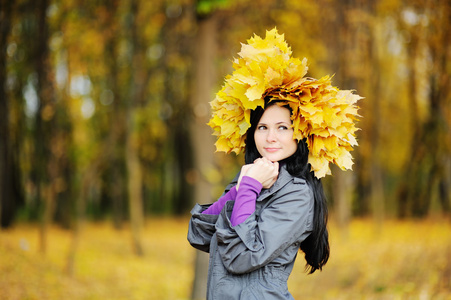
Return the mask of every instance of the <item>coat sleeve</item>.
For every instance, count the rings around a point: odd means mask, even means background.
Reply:
[[[213,204],[202,205],[196,204],[191,211],[191,218],[189,223],[188,234],[187,238],[189,242],[193,247],[197,249],[205,252],[209,252],[210,245],[211,239],[216,230],[215,225],[218,219],[218,215],[214,214],[203,214],[203,212],[209,208]],[[236,185],[239,174],[239,172],[234,179],[226,188],[222,196],[223,197]]]
[[[313,193],[304,180],[279,191],[274,194],[270,204],[261,211],[258,218],[255,213],[234,228],[231,224],[230,219],[233,203],[227,203],[226,208],[222,211],[216,224],[216,230],[218,242],[218,249],[225,267],[229,272],[237,274],[247,273],[264,266],[275,259],[286,249],[294,243],[300,242],[310,234],[312,226],[313,214]]]
[[[187,238],[189,242],[193,247],[197,249],[205,252],[209,252],[210,242],[213,235],[215,231],[215,224],[218,218],[218,215],[202,214],[203,211],[207,209],[210,205],[202,205],[196,204],[191,211],[192,216],[189,223],[188,234]]]

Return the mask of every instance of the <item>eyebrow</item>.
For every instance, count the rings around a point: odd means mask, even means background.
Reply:
[[[291,123],[288,123],[284,121],[280,121],[280,122],[275,123],[275,125],[279,125],[282,124],[287,125],[291,125]],[[261,122],[259,122],[258,125],[267,125],[267,123]]]

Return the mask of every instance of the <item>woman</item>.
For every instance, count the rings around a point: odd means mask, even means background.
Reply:
[[[255,37],[243,46],[239,59],[234,64],[235,71],[212,103],[213,115],[210,125],[215,129],[218,140],[216,145],[219,150],[240,152],[241,148],[245,147],[245,163],[240,172],[226,188],[221,198],[211,205],[197,205],[193,208],[188,235],[189,242],[196,248],[210,253],[209,273],[207,287],[207,299],[293,299],[287,288],[287,280],[292,270],[299,248],[304,252],[309,273],[322,269],[329,257],[329,248],[327,226],[327,207],[320,178],[329,172],[328,163],[333,162],[344,168],[349,164],[347,160],[355,129],[352,120],[356,116],[354,103],[359,99],[347,92],[341,95],[339,90],[330,86],[330,81],[304,78],[307,63],[290,57],[291,51],[275,29],[267,33],[266,39]],[[254,93],[258,88],[262,93]],[[325,110],[329,115],[322,115]]]

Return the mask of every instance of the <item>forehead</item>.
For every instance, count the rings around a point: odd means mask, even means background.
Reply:
[[[277,123],[282,122],[291,123],[290,114],[290,112],[288,108],[284,107],[280,107],[277,105],[272,105],[265,110],[260,120],[261,123]]]

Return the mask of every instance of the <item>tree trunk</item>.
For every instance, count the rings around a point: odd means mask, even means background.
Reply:
[[[34,179],[36,183],[38,200],[41,206],[41,220],[39,246],[41,252],[45,254],[47,245],[47,233],[48,227],[52,220],[55,200],[55,179],[58,172],[58,165],[52,152],[52,138],[55,137],[55,115],[56,111],[52,78],[50,71],[52,70],[49,57],[48,41],[49,39],[49,30],[46,15],[48,4],[48,0],[40,0],[36,2],[37,28],[37,46],[34,59],[38,82],[37,87],[37,91],[39,102],[36,118],[35,151],[35,165],[36,171]]]
[[[127,136],[126,154],[128,181],[129,207],[132,236],[132,243],[135,255],[142,256],[144,252],[142,245],[142,229],[144,220],[142,199],[142,174],[139,159],[135,145],[134,145],[132,136]]]
[[[350,16],[352,12],[350,8],[354,6],[353,1],[349,0],[339,4],[343,8],[338,10],[335,28],[339,28],[339,32],[329,37],[332,41],[338,51],[338,55],[330,55],[331,64],[338,73],[338,81],[337,85],[341,86],[345,89],[349,88],[352,84],[356,82],[354,76],[350,70],[352,65],[356,64],[355,60],[359,60],[359,57],[349,56],[349,51],[355,48],[356,32],[356,26],[351,22],[352,18]],[[352,195],[355,188],[352,171],[343,172],[336,167],[332,179],[333,196],[335,208],[335,213],[340,230],[345,238],[348,233],[348,227],[351,215],[351,207]]]
[[[86,200],[92,183],[97,175],[98,167],[98,162],[93,165],[89,166],[86,172],[82,176],[78,194],[78,198],[76,199],[75,210],[75,220],[73,228],[71,242],[68,253],[65,269],[66,274],[69,276],[74,276],[75,271],[76,255],[80,244],[82,227],[85,219],[86,205]]]
[[[163,44],[164,54],[157,67],[164,71],[163,112],[166,125],[169,130],[163,152],[168,151],[173,159],[164,161],[163,179],[161,183],[160,193],[164,194],[165,204],[159,205],[170,210],[177,215],[183,215],[190,209],[194,186],[190,180],[193,167],[193,151],[191,143],[191,131],[188,125],[191,121],[190,96],[191,91],[189,83],[192,78],[187,74],[193,74],[193,70],[174,62],[182,60],[190,61],[194,55],[192,51],[193,38],[187,33],[186,22],[192,23],[194,16],[188,12],[193,12],[193,3],[180,6],[181,15],[166,14],[166,21],[160,31],[160,40]],[[168,11],[175,6],[167,2],[162,4],[161,10]]]
[[[415,67],[419,50],[419,40],[420,32],[417,32],[411,35],[411,40],[407,49],[407,59],[411,62],[407,64],[408,72],[408,93],[409,104],[408,106],[410,110],[408,113],[412,137],[419,137],[421,134],[421,121],[419,116],[418,101],[419,94],[418,85],[417,71]],[[411,157],[407,161],[403,178],[399,186],[397,193],[398,210],[397,213],[399,218],[405,218],[411,213],[411,193],[416,190],[416,184],[412,180],[413,173],[418,174],[412,161],[415,156],[421,153],[421,151],[417,151],[417,138],[412,138],[410,150],[407,156]]]
[[[112,111],[110,116],[108,116],[109,129],[107,138],[103,141],[105,149],[105,157],[101,158],[105,163],[101,176],[102,178],[102,205],[112,210],[113,225],[115,229],[121,229],[126,215],[126,202],[127,196],[126,192],[125,163],[125,151],[124,146],[126,142],[124,135],[126,120],[125,113],[126,109],[122,95],[118,77],[120,72],[117,57],[118,40],[120,34],[118,29],[116,16],[118,5],[117,0],[104,1],[103,5],[105,6],[107,13],[102,29],[108,33],[105,37],[105,44],[104,63],[108,70],[108,78],[106,78],[107,87],[112,93],[112,97],[113,101],[111,105]]]
[[[139,256],[144,255],[142,244],[142,229],[144,220],[143,209],[142,184],[142,175],[140,161],[137,149],[138,145],[136,137],[136,122],[135,118],[136,112],[136,108],[141,99],[140,98],[145,85],[145,80],[143,67],[144,65],[142,51],[137,30],[137,23],[138,5],[137,1],[131,1],[131,14],[134,20],[130,25],[130,33],[132,53],[132,72],[129,84],[130,94],[129,102],[127,103],[126,124],[126,154],[127,180],[129,208],[132,236],[132,243],[135,254]]]
[[[373,218],[375,222],[375,228],[376,232],[380,231],[383,224],[385,208],[385,202],[383,176],[381,166],[382,159],[380,157],[381,152],[383,151],[381,145],[381,106],[380,99],[383,99],[381,92],[383,88],[381,84],[381,70],[379,69],[382,59],[382,55],[380,47],[380,42],[381,40],[378,35],[378,31],[373,24],[372,33],[372,37],[369,41],[372,55],[370,59],[372,67],[371,78],[373,79],[371,92],[373,99],[371,108],[372,114],[372,119],[371,150],[370,177],[371,186],[370,195]]]
[[[344,172],[338,168],[334,168],[333,188],[335,207],[335,211],[337,223],[340,230],[342,234],[345,239],[348,235],[348,231],[349,223],[351,216],[351,203],[353,187],[353,175],[350,171]]]
[[[11,148],[9,134],[10,134],[9,121],[9,109],[8,98],[5,90],[7,70],[6,66],[7,54],[7,41],[11,26],[12,2],[7,0],[1,0],[0,5],[0,224],[0,228],[4,227],[8,227],[11,223],[15,212],[12,179],[13,170]]]
[[[197,47],[195,54],[197,59],[194,84],[195,84],[192,96],[192,108],[194,115],[191,129],[192,135],[192,144],[194,148],[194,159],[197,176],[194,195],[195,202],[203,204],[212,202],[212,189],[211,185],[206,177],[209,169],[213,167],[214,163],[214,141],[211,130],[206,124],[209,120],[209,101],[211,101],[213,87],[215,83],[214,69],[214,59],[216,51],[216,35],[217,27],[215,15],[213,14],[206,18],[198,21],[198,30],[195,44]],[[195,274],[192,292],[192,299],[204,299],[206,295],[208,256],[197,251]]]

